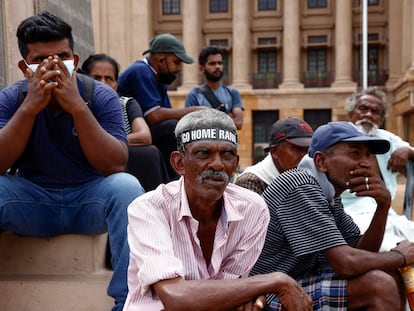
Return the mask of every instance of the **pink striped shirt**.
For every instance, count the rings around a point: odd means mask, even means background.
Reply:
[[[151,285],[161,280],[174,278],[179,276],[189,280],[218,279],[235,279],[241,277],[246,277],[259,256],[262,249],[269,221],[269,213],[265,202],[258,194],[230,183],[223,194],[224,202],[224,207],[216,229],[213,251],[210,266],[206,265],[197,235],[198,227],[198,221],[192,217],[184,187],[183,178],[177,181],[171,182],[141,196],[132,202],[128,208],[129,225],[128,230],[128,240],[130,248],[130,262],[128,272],[128,282],[129,292],[123,311],[152,310],[160,310],[164,308],[151,289]]]

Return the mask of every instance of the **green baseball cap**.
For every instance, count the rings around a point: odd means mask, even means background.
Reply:
[[[143,53],[143,55],[150,53],[171,53],[176,55],[179,59],[185,63],[190,64],[194,62],[193,58],[186,53],[184,46],[181,41],[171,34],[160,34],[151,39],[150,44],[150,48]]]

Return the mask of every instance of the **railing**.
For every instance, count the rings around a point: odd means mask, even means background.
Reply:
[[[379,69],[377,70],[369,70],[367,73],[367,85],[370,86],[381,85],[385,85],[385,84],[388,79],[388,71],[384,69]],[[364,83],[362,83],[363,75],[361,71],[355,71],[353,74],[353,80],[357,82],[358,86],[360,86]]]
[[[252,74],[251,81],[252,87],[255,89],[267,89],[278,88],[278,87],[281,82],[281,74],[278,72],[269,72],[265,73],[256,73]]]
[[[326,71],[307,71],[309,72],[302,73],[302,77],[301,81],[304,85],[304,86],[309,88],[316,87],[330,87],[330,86],[333,81],[333,76],[332,72]]]

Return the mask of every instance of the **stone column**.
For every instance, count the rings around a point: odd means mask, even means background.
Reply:
[[[410,75],[413,70],[412,57],[412,47],[414,40],[413,41],[412,20],[412,12],[414,8],[412,1],[408,0],[403,0],[403,8],[404,8],[402,16],[403,24],[404,25],[403,30],[401,37],[403,38],[401,52],[402,50],[402,67],[403,71]]]
[[[188,0],[181,0],[182,7],[181,5],[183,20],[183,42],[187,53],[194,58],[194,64],[183,64],[182,79],[182,85],[177,89],[185,91],[190,89],[199,84],[198,55],[200,51],[201,30],[200,6],[200,1]]]
[[[252,87],[249,81],[249,76],[251,49],[250,51],[251,41],[249,2],[249,0],[233,0],[232,4],[233,6],[233,33],[232,38],[233,42],[232,51],[232,85],[238,89],[251,89]]]
[[[134,61],[143,58],[142,52],[148,49],[150,40],[154,35],[152,27],[152,0],[133,1],[127,6],[124,2],[108,0],[92,0],[93,31],[94,31],[95,53],[106,53],[115,58],[119,63],[122,71]]]
[[[335,25],[335,82],[331,85],[334,87],[355,87],[356,83],[352,81],[352,5],[352,1],[346,0],[336,0]]]
[[[300,0],[283,1],[284,8],[283,17],[283,83],[278,88],[303,88],[303,84],[300,83],[300,11]]]
[[[18,25],[26,18],[34,14],[34,8],[33,1],[27,0],[20,1],[4,0],[0,12],[2,16],[3,25],[2,29],[3,33],[3,44],[0,48],[4,49],[4,56],[5,62],[1,78],[4,85],[8,85],[24,78],[23,74],[18,67],[18,61],[22,59],[22,57],[19,51],[16,33]]]
[[[414,76],[414,49],[413,51],[414,45],[414,31],[413,29],[414,23],[412,19],[414,11],[414,4],[411,0],[408,6],[407,4],[407,6],[409,11],[410,17],[407,17],[407,21],[409,18],[409,24],[405,24],[408,29],[408,33],[409,39],[407,40],[409,43],[409,56],[408,54],[409,59],[408,61],[410,65],[409,69],[409,73],[411,77]]]
[[[131,35],[126,37],[126,41],[130,41],[125,57],[128,61],[128,67],[134,60],[141,59],[144,57],[142,53],[149,48],[149,43],[154,35],[153,23],[154,13],[154,4],[152,0],[141,0],[139,1],[130,1],[130,12],[127,7],[125,14],[129,17],[127,23],[126,32],[131,32]],[[114,24],[113,22],[109,24]]]
[[[395,34],[402,34],[402,27],[403,23],[402,14],[402,0],[394,0],[392,4],[389,7],[389,17],[388,38],[389,42],[388,46],[389,50],[388,60],[389,64],[389,77],[387,82],[387,86],[391,87],[398,81],[401,76],[402,72],[402,55],[401,51],[402,41],[402,36]]]

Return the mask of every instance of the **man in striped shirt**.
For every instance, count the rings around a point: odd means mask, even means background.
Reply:
[[[383,236],[388,211],[390,207],[391,197],[380,177],[372,167],[372,155],[388,152],[390,146],[388,140],[366,136],[357,130],[355,126],[348,122],[331,122],[318,128],[313,134],[308,154],[299,164],[298,168],[283,173],[264,191],[263,196],[269,208],[271,218],[263,250],[256,264],[252,270],[252,275],[277,271],[284,272],[295,278],[314,301],[313,310],[403,310],[405,303],[403,284],[397,268],[414,264],[414,244],[408,241],[404,241],[390,251],[378,253]],[[378,209],[369,228],[362,237],[358,227],[345,212],[341,203],[340,195],[346,188],[359,196],[367,195],[376,199]],[[266,296],[271,310],[282,310],[276,294]]]
[[[269,220],[269,212],[263,199],[257,194],[228,182],[238,165],[237,148],[238,144],[237,129],[232,119],[222,111],[210,109],[189,113],[178,122],[175,131],[177,139],[177,150],[171,154],[171,164],[182,178],[159,187],[134,201],[128,208],[129,223],[128,232],[128,240],[130,247],[130,263],[128,273],[129,291],[124,311],[149,310],[232,310],[240,306],[246,310],[262,310],[265,304],[264,293],[279,293],[282,303],[290,310],[311,310],[311,299],[293,279],[286,274],[278,272],[252,277],[247,277],[262,249]]]

